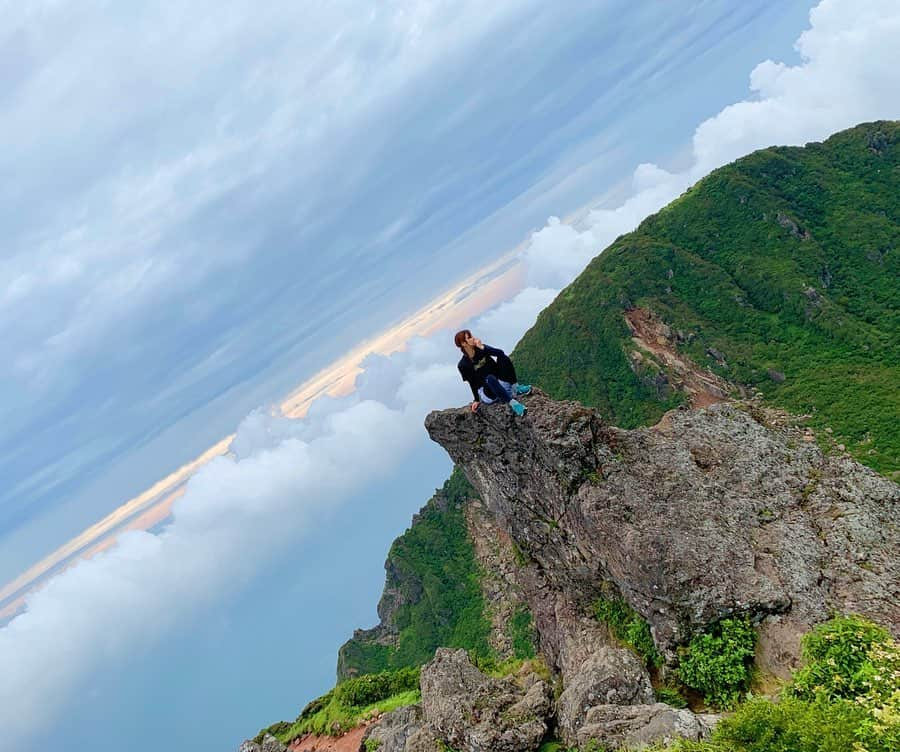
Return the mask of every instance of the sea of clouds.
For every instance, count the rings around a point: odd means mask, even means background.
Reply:
[[[369,356],[354,392],[346,397],[318,399],[305,418],[293,421],[267,410],[253,411],[238,428],[231,454],[214,460],[191,478],[183,497],[175,504],[172,523],[159,533],[128,532],[113,548],[68,570],[28,597],[27,610],[0,631],[0,725],[7,745],[26,738],[38,725],[46,727],[87,673],[141,645],[149,644],[241,582],[247,582],[277,551],[309,534],[327,511],[378,478],[403,471],[405,460],[418,442],[427,441],[421,424],[429,410],[465,403],[470,397],[455,368],[458,355],[451,345],[452,331],[412,340],[406,349],[389,357]],[[631,195],[617,207],[592,210],[575,228],[554,218],[532,236],[523,253],[528,279],[527,288],[468,325],[487,342],[510,350],[542,310],[606,244],[673,199],[709,171],[755,149],[773,144],[799,145],[866,120],[900,118],[900,5],[894,0],[824,0],[810,13],[810,26],[796,42],[803,61],[793,67],[770,61],[761,62],[750,74],[750,96],[696,127],[689,167],[673,173],[647,163],[635,169]]]

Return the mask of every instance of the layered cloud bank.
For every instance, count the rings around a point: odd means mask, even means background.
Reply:
[[[123,536],[114,548],[69,570],[29,597],[27,611],[0,631],[0,727],[11,749],[59,713],[71,691],[92,671],[109,664],[133,648],[153,643],[164,633],[239,582],[249,580],[269,556],[309,534],[320,517],[375,478],[398,472],[415,443],[427,440],[420,424],[428,409],[466,402],[468,393],[455,370],[456,355],[447,332],[428,339],[413,339],[403,353],[368,358],[354,393],[342,399],[321,398],[302,420],[292,421],[266,411],[253,412],[239,427],[229,456],[216,459],[190,479],[184,496],[175,504],[173,522],[158,535],[138,531]],[[810,27],[797,41],[803,62],[793,67],[766,60],[750,73],[751,97],[728,107],[695,129],[690,167],[678,173],[643,164],[634,172],[632,195],[619,206],[592,210],[576,227],[553,219],[531,238],[523,253],[529,287],[471,324],[484,340],[509,350],[547,304],[603,247],[716,167],[757,148],[775,144],[802,144],[865,120],[900,117],[900,7],[895,0],[825,0],[811,12]],[[57,273],[81,273],[75,268]]]

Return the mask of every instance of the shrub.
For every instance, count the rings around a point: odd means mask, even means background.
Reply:
[[[676,708],[686,708],[688,704],[684,697],[680,693],[677,689],[670,687],[660,687],[655,689],[655,696],[657,701],[664,703]]]
[[[628,645],[640,655],[648,666],[660,666],[663,660],[656,649],[648,624],[630,606],[623,598],[615,598],[600,598],[594,604],[594,611],[596,618],[606,623],[617,638]]]
[[[821,625],[805,636],[803,642],[804,665],[795,675],[787,693],[797,698],[842,709],[850,708],[861,715],[856,730],[857,750],[870,752],[900,749],[900,647],[884,629],[858,616],[837,617]]]
[[[754,699],[742,705],[735,715],[722,721],[716,731],[715,740],[743,752],[851,752],[860,718],[860,712],[848,705],[836,707],[824,702],[808,702],[790,698],[784,698],[776,703],[761,699]]]
[[[795,673],[789,692],[796,697],[809,700],[820,698],[830,701],[838,699],[853,699],[862,693],[871,669],[870,654],[874,646],[886,644],[891,639],[886,630],[857,616],[834,618],[805,635],[802,642],[802,654],[805,666]]]
[[[529,659],[535,657],[536,634],[532,615],[528,608],[523,605],[518,608],[511,617],[507,626],[507,633],[512,642],[513,656],[518,659]]]
[[[352,707],[364,707],[399,693],[418,689],[420,670],[415,668],[404,668],[396,671],[387,671],[374,674],[365,675],[345,681],[337,686],[334,691],[336,699],[345,705]]]
[[[719,708],[732,708],[748,686],[751,677],[750,666],[754,652],[756,637],[755,632],[746,618],[722,619],[706,632],[696,635],[691,641],[687,649],[681,652],[677,674],[682,683],[702,693],[707,703]]]

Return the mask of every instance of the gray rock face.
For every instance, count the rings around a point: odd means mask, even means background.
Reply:
[[[260,747],[260,752],[286,752],[287,748],[284,744],[277,740],[274,736],[267,734],[264,738]]]
[[[287,747],[270,734],[266,734],[263,739],[261,744],[255,742],[251,740],[244,741],[240,746],[238,752],[286,752]]]
[[[709,727],[697,716],[687,710],[676,709],[661,703],[641,705],[602,705],[591,708],[586,717],[586,722],[579,730],[576,743],[585,747],[592,739],[606,748],[616,749],[621,747],[636,749],[658,742],[668,744],[680,738],[699,741],[709,733]]]
[[[422,706],[427,724],[410,737],[406,752],[428,749],[429,742],[440,739],[453,748],[475,752],[530,752],[537,749],[547,730],[547,719],[551,713],[550,690],[545,682],[533,679],[526,690],[510,679],[494,679],[483,674],[471,664],[465,651],[441,648],[436,652],[434,660],[423,668],[421,676]]]
[[[900,487],[844,455],[824,455],[807,434],[757,406],[722,403],[704,409],[672,411],[655,427],[628,431],[605,425],[597,412],[576,403],[553,401],[535,389],[523,420],[494,405],[474,413],[464,408],[430,413],[425,423],[429,433],[464,470],[502,530],[506,530],[527,563],[518,577],[531,607],[544,653],[570,686],[573,667],[601,645],[572,638],[600,591],[614,589],[649,623],[657,646],[668,660],[693,631],[729,614],[746,612],[758,622],[775,615],[791,627],[772,632],[796,636],[834,611],[862,613],[900,635]],[[777,644],[767,651],[777,664],[796,656],[798,645]]]
[[[424,723],[424,718],[421,707],[417,705],[407,706],[385,715],[375,724],[368,728],[363,738],[363,749],[366,741],[370,739],[377,743],[378,752],[405,752],[408,740],[421,729]]]
[[[587,659],[582,666],[569,672],[570,678],[565,683],[565,688],[557,702],[557,721],[562,738],[570,745],[582,744],[579,734],[591,711],[597,706],[634,705],[654,702],[654,694],[645,667],[632,652],[626,649],[613,647],[602,647]]]

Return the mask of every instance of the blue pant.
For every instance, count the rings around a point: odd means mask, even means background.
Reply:
[[[479,389],[479,394],[485,404],[489,404],[495,401],[499,401],[507,404],[514,395],[514,385],[499,379],[493,374],[489,374],[485,379],[485,386]]]

